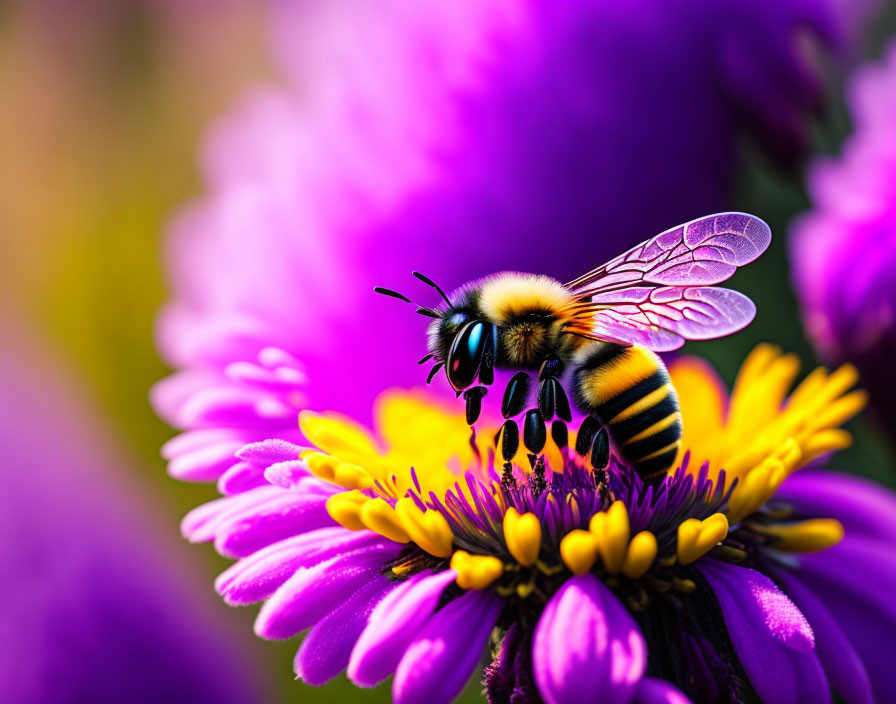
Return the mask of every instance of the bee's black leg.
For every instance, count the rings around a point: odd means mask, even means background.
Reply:
[[[563,374],[564,364],[558,358],[550,358],[543,363],[539,372],[539,382],[538,405],[545,420],[551,420],[555,415],[564,421],[570,422],[572,417],[570,404],[567,395],[560,382],[559,377]]]
[[[498,436],[501,442],[501,453],[504,460],[503,471],[501,482],[505,488],[511,488],[516,486],[516,481],[512,474],[513,468],[511,461],[516,454],[519,448],[519,428],[515,421],[508,419],[504,424],[499,432]]]
[[[524,420],[523,439],[524,444],[529,451],[535,455],[540,454],[546,442],[546,426],[544,418],[541,411],[537,409],[531,409],[526,412]]]
[[[500,433],[502,457],[507,464],[512,461],[519,448],[519,428],[516,422],[512,420],[507,420],[502,427]]]
[[[562,449],[568,446],[569,437],[567,424],[561,420],[553,420],[551,427],[551,436],[558,448]]]
[[[525,372],[518,372],[510,379],[505,390],[501,407],[502,414],[505,419],[508,419],[518,415],[523,411],[528,397],[530,385],[530,380],[529,375]]]
[[[475,424],[481,414],[482,406],[482,399],[487,393],[487,388],[483,386],[478,386],[465,390],[463,394],[466,404],[466,420],[469,426]]]
[[[598,420],[592,416],[588,416],[582,423],[579,429],[576,441],[575,449],[576,453],[583,457],[587,457],[590,452],[595,439],[602,426]]]
[[[602,470],[606,468],[609,463],[610,453],[609,439],[607,431],[605,427],[601,427],[594,439],[590,449],[591,454],[590,459],[592,465],[595,470]]]

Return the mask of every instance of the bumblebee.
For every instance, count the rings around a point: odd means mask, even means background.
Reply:
[[[682,426],[678,400],[665,366],[656,353],[678,349],[685,341],[717,338],[742,329],[754,318],[756,306],[742,293],[714,286],[730,277],[738,267],[753,261],[769,246],[771,234],[763,220],[743,213],[723,213],[701,218],[662,233],[565,285],[547,276],[505,271],[465,285],[449,296],[429,278],[415,271],[413,275],[440,293],[444,303],[436,308],[418,307],[417,312],[433,318],[428,331],[428,354],[420,362],[435,361],[428,382],[443,368],[450,386],[465,398],[467,422],[472,426],[478,420],[487,388],[494,383],[494,369],[517,370],[506,386],[500,408],[505,419],[499,437],[506,469],[519,448],[521,416],[523,443],[534,466],[547,441],[547,422],[558,446],[566,446],[573,405],[586,416],[577,433],[575,451],[598,469],[606,465],[610,449],[636,469],[644,481],[656,482],[672,467],[680,449]],[[537,382],[536,403],[529,409],[533,375]],[[378,287],[377,292],[411,301],[395,291]]]

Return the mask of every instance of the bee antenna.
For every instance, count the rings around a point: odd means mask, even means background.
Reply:
[[[414,312],[431,318],[440,319],[444,316],[438,311],[427,307],[421,307],[416,308],[418,309]]]
[[[413,270],[412,274],[424,283],[433,288],[437,291],[444,301],[450,305],[451,301],[441,288],[433,281],[428,277],[421,273]]]
[[[444,363],[440,361],[433,366],[430,371],[427,378],[426,383],[430,384],[436,375],[439,371],[444,365]]]
[[[395,298],[405,302],[412,303],[410,299],[403,295],[393,290],[382,287],[375,287],[374,291],[379,294]]]

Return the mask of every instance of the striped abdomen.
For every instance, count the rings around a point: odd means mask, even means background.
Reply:
[[[664,364],[655,353],[641,347],[624,347],[609,343],[596,342],[579,351],[573,380],[576,403],[582,411],[593,414],[604,424],[614,442],[618,454],[635,467],[643,478],[661,477],[674,463],[680,446],[682,430],[678,399]]]

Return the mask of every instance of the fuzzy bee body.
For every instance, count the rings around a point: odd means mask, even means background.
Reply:
[[[429,330],[430,353],[440,359],[452,360],[451,345],[462,328],[475,320],[494,327],[494,367],[539,373],[548,361],[556,365],[551,378],[563,381],[563,393],[570,395],[579,410],[596,418],[608,431],[618,454],[633,465],[645,479],[664,473],[675,460],[681,436],[681,424],[677,398],[663,363],[657,355],[644,348],[590,340],[563,332],[574,320],[575,297],[560,282],[545,276],[504,272],[468,285],[455,294],[441,319],[433,321]],[[450,367],[449,378],[460,392],[468,379],[453,380]],[[545,421],[548,410],[539,393],[539,409]],[[592,447],[586,443],[578,449],[586,456]],[[540,383],[545,384],[545,375],[540,372]]]
[[[767,247],[772,233],[763,221],[745,213],[722,213],[701,218],[663,232],[565,285],[548,276],[505,272],[463,286],[449,297],[429,278],[415,272],[416,277],[439,292],[445,304],[437,308],[417,307],[417,312],[434,319],[429,328],[429,353],[420,361],[436,360],[429,381],[443,368],[451,387],[466,400],[467,421],[472,425],[477,421],[487,389],[494,381],[494,369],[518,370],[506,387],[501,407],[505,422],[500,434],[506,477],[510,482],[510,463],[519,448],[520,430],[515,417],[523,414],[530,391],[529,375],[538,372],[537,408],[525,410],[522,437],[537,476],[539,457],[547,439],[546,422],[551,421],[551,435],[559,446],[565,444],[572,403],[587,416],[577,433],[576,450],[597,469],[606,466],[611,438],[616,454],[632,465],[648,482],[662,477],[678,457],[682,433],[678,399],[664,364],[655,353],[677,349],[687,340],[704,340],[723,336],[744,328],[755,315],[755,307],[747,296],[715,285],[729,278],[738,267],[755,260]],[[408,298],[392,290],[379,288],[381,293],[409,302]]]
[[[620,456],[636,468],[641,476],[649,479],[663,474],[674,464],[681,443],[682,425],[678,399],[664,364],[657,355],[643,347],[624,347],[614,343],[594,342],[587,345],[578,355],[572,383],[573,397],[578,408],[595,416],[607,427]]]

